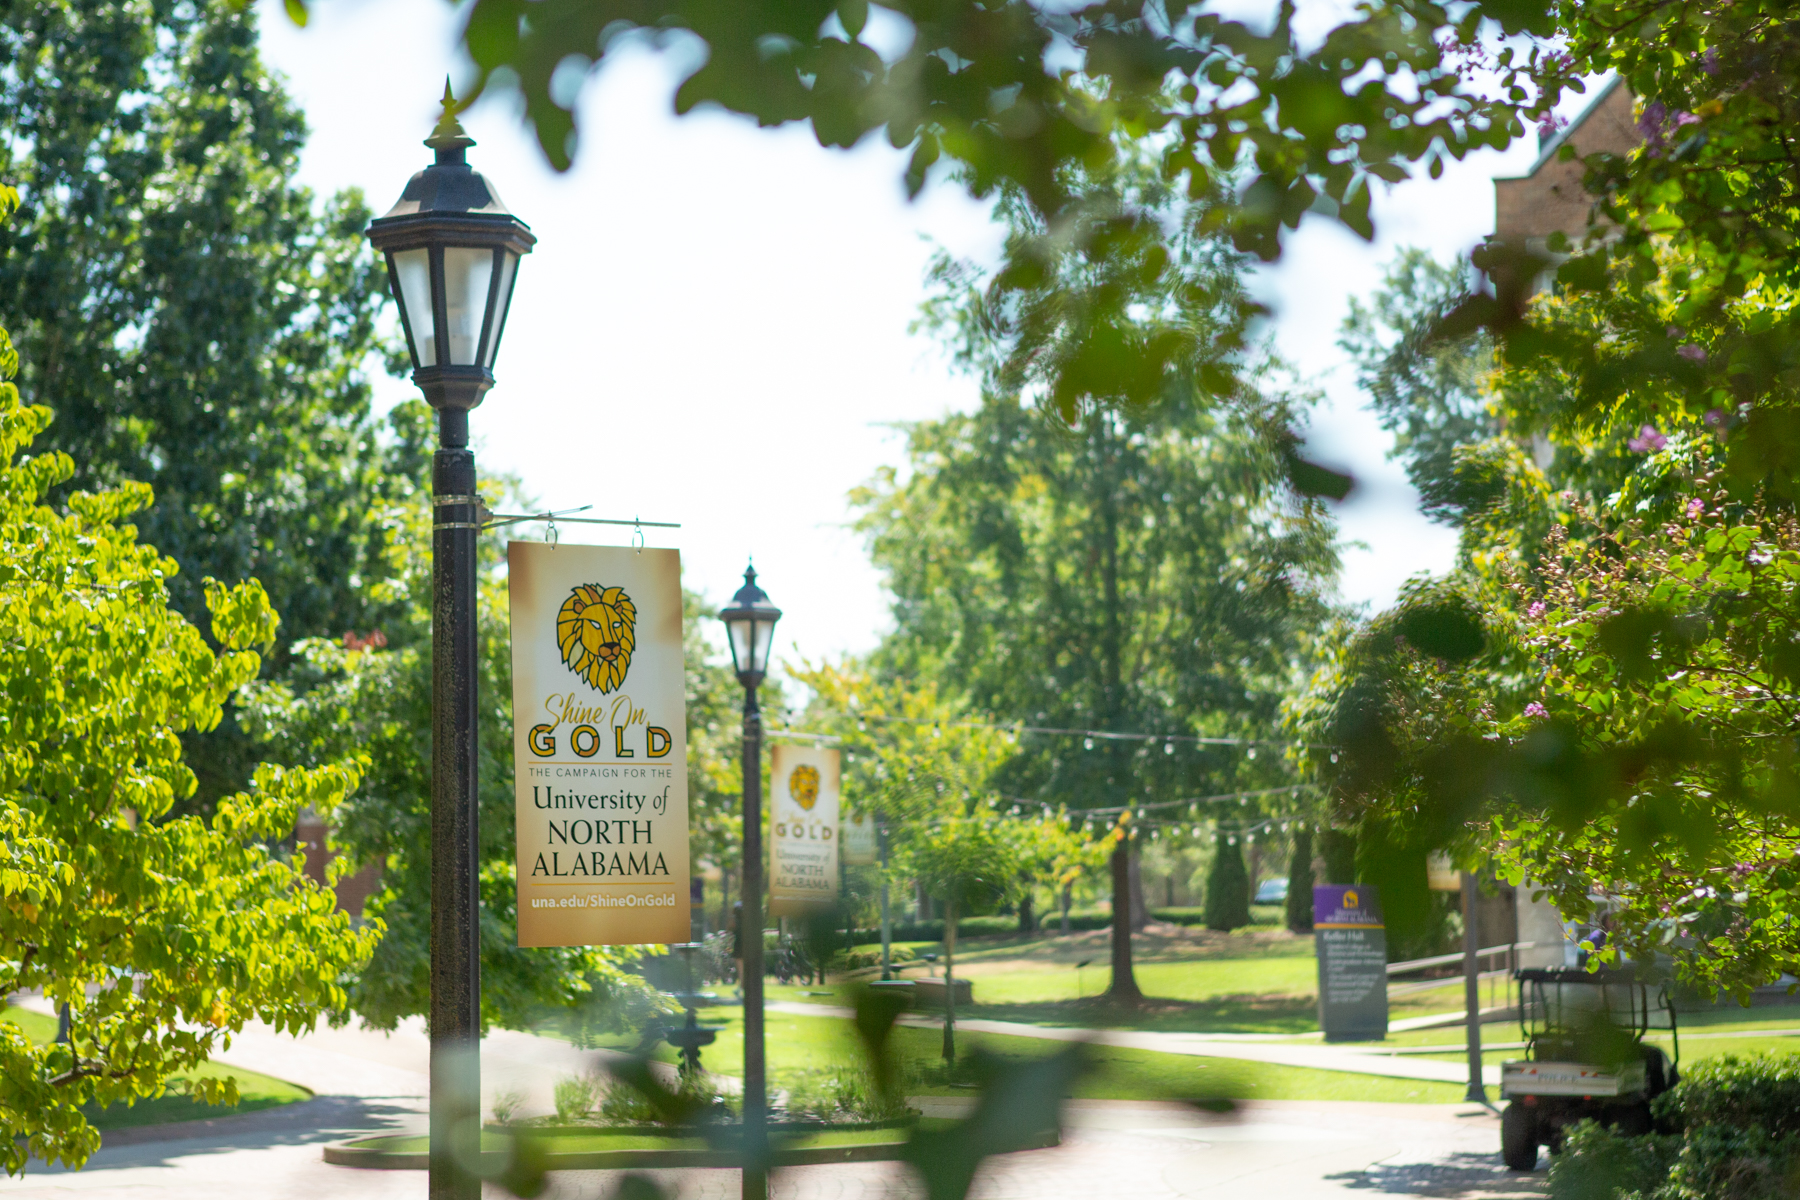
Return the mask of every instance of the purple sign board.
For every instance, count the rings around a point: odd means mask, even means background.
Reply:
[[[1386,944],[1378,890],[1374,886],[1358,884],[1314,887],[1314,924],[1321,1028],[1327,1041],[1382,1040],[1387,1033]]]

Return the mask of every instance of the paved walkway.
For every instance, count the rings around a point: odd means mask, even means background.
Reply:
[[[1240,1037],[1190,1033],[1088,1029],[1037,1025],[975,1018],[957,1020],[959,1030],[1063,1041],[1093,1041],[1101,1044],[1184,1055],[1223,1058],[1390,1077],[1464,1084],[1469,1078],[1465,1063],[1395,1056],[1374,1047],[1363,1049],[1314,1043],[1251,1041]],[[781,1001],[767,1005],[769,1010],[799,1015],[847,1017],[853,1015],[849,1008]],[[918,1027],[940,1027],[942,1018],[905,1013],[899,1022]],[[1497,1065],[1484,1067],[1484,1082],[1497,1087],[1501,1073]]]
[[[1545,1195],[1543,1174],[1512,1175],[1498,1162],[1498,1121],[1478,1107],[1301,1102],[1252,1102],[1228,1118],[1212,1117],[1181,1105],[1118,1101],[1076,1101],[1067,1106],[1064,1145],[1054,1149],[993,1157],[982,1167],[971,1200],[1200,1200],[1352,1200],[1356,1197],[1442,1197],[1460,1200],[1507,1200]],[[905,1166],[879,1163],[789,1169],[775,1175],[771,1191],[778,1200],[820,1200],[861,1197],[923,1200],[925,1193]],[[736,1200],[737,1175],[728,1171],[665,1171],[648,1173],[672,1200]],[[555,1200],[597,1200],[614,1195],[615,1181],[599,1171],[559,1174],[546,1197]]]
[[[1074,1196],[1087,1200],[1155,1200],[1203,1196],[1211,1200],[1345,1200],[1356,1195],[1475,1198],[1541,1196],[1543,1174],[1511,1175],[1498,1162],[1498,1120],[1477,1106],[1252,1101],[1224,1119],[1180,1104],[1077,1100],[1067,1105],[1065,1144],[1055,1149],[994,1157],[985,1165],[972,1196],[980,1200]],[[0,1179],[0,1200],[424,1200],[423,1172],[365,1170],[327,1165],[320,1152],[327,1141],[385,1131],[423,1131],[428,1045],[416,1021],[389,1035],[357,1027],[318,1030],[298,1039],[253,1026],[234,1040],[223,1061],[297,1082],[315,1091],[314,1099],[259,1113],[107,1134],[101,1151],[78,1173],[37,1164],[22,1178]],[[497,1032],[483,1044],[484,1093],[516,1088],[526,1093],[525,1112],[547,1111],[554,1078],[596,1065],[601,1055],[526,1034]],[[798,1167],[777,1173],[772,1194],[785,1200],[834,1200],[841,1197],[924,1197],[917,1180],[899,1163]],[[652,1172],[671,1200],[707,1200],[737,1196],[737,1173],[720,1169]],[[567,1172],[554,1175],[547,1196],[560,1200],[599,1200],[619,1194],[618,1172]],[[955,1097],[915,1100],[931,1115],[954,1116],[969,1100]]]

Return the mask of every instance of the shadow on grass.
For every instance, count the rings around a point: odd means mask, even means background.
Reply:
[[[288,1096],[245,1097],[236,1105],[210,1105],[184,1094],[168,1094],[155,1098],[139,1099],[135,1105],[115,1104],[101,1111],[89,1105],[83,1111],[90,1124],[102,1131],[120,1130],[169,1123],[197,1121],[248,1114],[309,1099],[308,1094],[296,1090],[296,1094]]]
[[[959,1009],[959,1017],[1005,1021],[1036,1025],[1148,1031],[1289,1034],[1307,1033],[1317,1029],[1317,1009],[1315,997],[1288,995],[1227,995],[1192,1001],[1149,998],[1136,1005],[1119,1005],[1102,996],[1062,1001],[1007,1004],[981,1004]]]

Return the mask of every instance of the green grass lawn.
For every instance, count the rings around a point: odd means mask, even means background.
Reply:
[[[138,1099],[134,1105],[115,1104],[102,1111],[87,1110],[89,1122],[101,1131],[247,1113],[311,1098],[312,1093],[307,1089],[252,1071],[209,1062],[173,1077],[171,1089],[159,1097]],[[183,1092],[184,1082],[202,1078],[236,1078],[240,1099],[236,1106],[217,1106],[200,1103]],[[33,1042],[46,1043],[55,1038],[57,1023],[53,1017],[13,1006],[0,1010],[0,1019],[20,1027]]]
[[[1078,1082],[1073,1094],[1080,1099],[1293,1099],[1452,1103],[1461,1099],[1461,1089],[1453,1085],[1110,1047],[1095,1047],[1095,1070]],[[849,1020],[770,1013],[764,1030],[769,1074],[776,1088],[803,1073],[863,1061]],[[969,1095],[941,1074],[941,1029],[900,1026],[895,1029],[893,1047],[902,1061],[916,1064],[908,1090],[915,1094]],[[702,1024],[722,1027],[716,1043],[703,1051],[703,1065],[721,1075],[740,1076],[743,1052],[741,1012],[729,1007],[701,1011]],[[1062,1048],[1060,1043],[1035,1038],[962,1032],[957,1037],[959,1056],[977,1048],[1012,1059],[1040,1057]],[[662,1044],[656,1054],[667,1062],[675,1059],[672,1049]]]
[[[1724,1007],[1700,1013],[1686,1013],[1678,1015],[1680,1060],[1686,1064],[1731,1053],[1740,1056],[1765,1052],[1800,1053],[1800,1032],[1783,1034],[1775,1031],[1800,1031],[1800,1005],[1749,1008]],[[1393,1034],[1380,1045],[1394,1047],[1436,1047],[1438,1052],[1420,1055],[1447,1061],[1466,1061],[1466,1051],[1460,1026]],[[1485,1064],[1494,1065],[1523,1056],[1521,1028],[1516,1021],[1484,1023],[1481,1030]],[[1667,1031],[1653,1030],[1649,1039],[1669,1052],[1675,1048],[1675,1040]]]
[[[1066,937],[1042,935],[984,937],[962,941],[956,955],[956,974],[972,982],[975,1005],[960,1015],[1030,1024],[1158,1031],[1255,1033],[1296,1036],[1317,1032],[1316,962],[1312,937],[1292,935],[1274,922],[1262,922],[1227,934],[1192,928],[1142,933],[1133,937],[1134,976],[1149,1004],[1116,1008],[1102,999],[1111,979],[1108,931],[1086,931]],[[1463,1003],[1462,980],[1457,977],[1391,998],[1391,1019],[1459,1011]],[[846,1005],[859,980],[819,985],[769,986],[768,999]],[[899,965],[902,979],[941,973],[943,966],[917,960]],[[904,943],[915,956],[943,951],[937,943]]]
[[[1133,973],[1142,992],[1159,999],[1199,1001],[1230,995],[1258,994],[1309,995],[1315,991],[1317,967],[1309,946],[1304,953],[1261,954],[1243,959],[1182,962],[1154,962],[1135,965]],[[1067,967],[1051,971],[971,974],[976,998],[982,1006],[1032,1005],[1073,1000],[1102,993],[1110,983],[1111,972],[1103,961],[1080,971]]]
[[[0,1019],[18,1026],[33,1043],[42,1044],[53,1041],[56,1035],[58,1023],[55,1018],[33,1011],[14,1006],[7,1006],[0,1010]]]

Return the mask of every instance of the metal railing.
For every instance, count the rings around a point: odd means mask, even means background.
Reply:
[[[1387,964],[1386,970],[1389,977],[1460,962],[1464,959],[1464,952],[1459,952]],[[1548,943],[1526,942],[1505,944],[1477,950],[1477,960],[1505,954],[1508,958],[1507,970],[1516,968],[1516,951],[1534,948]]]

